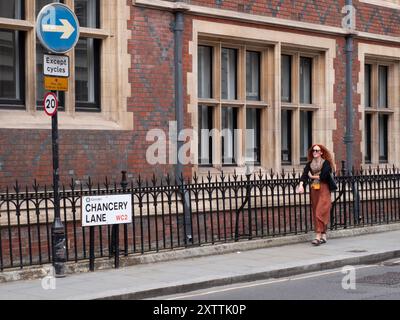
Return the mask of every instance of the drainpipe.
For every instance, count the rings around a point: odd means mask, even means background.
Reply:
[[[174,54],[175,84],[175,106],[177,126],[176,145],[177,145],[176,152],[176,159],[177,163],[175,167],[175,177],[176,183],[181,185],[180,193],[181,194],[184,212],[184,222],[185,244],[192,242],[192,228],[189,201],[189,196],[184,187],[184,179],[180,180],[180,177],[183,177],[183,165],[179,158],[179,151],[183,145],[184,141],[179,138],[179,135],[184,128],[184,98],[183,91],[184,93],[183,83],[183,42],[184,20],[184,8],[179,8],[174,12],[175,16],[174,33],[174,39],[175,43]]]
[[[346,132],[344,138],[344,142],[346,146],[347,169],[349,173],[352,170],[353,164],[353,107],[353,87],[352,71],[353,65],[353,36],[350,32],[346,37],[346,100]],[[352,0],[346,0],[346,6],[352,6]]]

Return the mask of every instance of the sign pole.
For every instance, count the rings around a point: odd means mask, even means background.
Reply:
[[[58,137],[59,139],[58,130],[58,112],[55,112],[52,116],[52,145],[53,167],[53,179],[54,201],[54,219],[52,227],[52,242],[53,266],[55,270],[55,275],[58,277],[65,277],[66,248],[66,240],[65,235],[64,226],[61,220],[60,211],[59,181],[59,150]],[[56,93],[57,96],[57,91],[51,91]]]
[[[67,56],[44,55],[44,84],[46,90],[51,90],[52,94],[46,94],[44,101],[44,107],[46,114],[52,117],[52,145],[53,167],[54,212],[54,220],[52,226],[52,260],[56,277],[65,277],[66,250],[66,238],[64,226],[61,220],[60,211],[59,174],[58,113],[57,114],[58,100],[56,95],[58,91],[68,91],[69,64],[69,60]],[[43,47],[53,54],[64,54],[74,48],[79,39],[79,22],[77,17],[73,11],[66,5],[59,3],[50,3],[42,8],[37,16],[36,23],[36,34]]]

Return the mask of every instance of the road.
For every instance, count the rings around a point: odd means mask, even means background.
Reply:
[[[299,275],[291,277],[275,279],[268,279],[255,282],[243,283],[227,286],[210,288],[192,292],[168,296],[158,297],[155,299],[166,300],[316,300],[400,300],[400,261],[399,258],[386,261],[373,265],[359,265],[344,269],[336,269]]]

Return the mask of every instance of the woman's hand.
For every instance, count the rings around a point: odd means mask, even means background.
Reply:
[[[304,192],[304,188],[302,184],[298,186],[297,192],[301,194],[305,193]]]
[[[309,172],[308,174],[311,180],[312,179],[320,179],[320,176],[319,175],[315,175],[315,176],[311,174],[313,173]]]

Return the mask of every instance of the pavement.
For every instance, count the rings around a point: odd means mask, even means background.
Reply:
[[[145,299],[236,283],[284,277],[305,273],[336,268],[348,265],[367,264],[400,257],[400,223],[388,225],[328,232],[328,243],[318,246],[311,246],[312,234],[300,235],[254,240],[189,249],[177,250],[167,253],[146,254],[147,260],[142,258],[141,262],[130,265],[116,269],[97,270],[93,272],[81,272],[68,274],[62,278],[54,278],[51,273],[44,276],[30,280],[8,281],[0,283],[0,300],[80,300],[103,299]],[[43,266],[42,270],[51,270],[50,266]],[[31,272],[25,269],[25,273]]]

